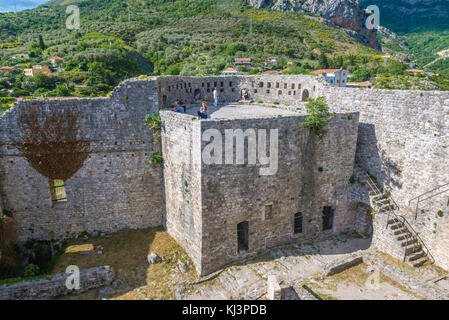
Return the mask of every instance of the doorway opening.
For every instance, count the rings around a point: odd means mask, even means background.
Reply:
[[[238,248],[238,252],[241,253],[247,252],[249,249],[249,221],[240,222],[237,226]]]

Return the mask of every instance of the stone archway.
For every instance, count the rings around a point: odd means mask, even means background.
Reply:
[[[302,93],[302,101],[307,101],[307,100],[309,97],[309,91],[306,89],[304,89]]]
[[[193,97],[193,101],[197,101],[201,100],[202,96],[201,98],[201,90],[199,89],[195,89],[194,92]]]

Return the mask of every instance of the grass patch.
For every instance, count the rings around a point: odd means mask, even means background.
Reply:
[[[81,244],[79,245],[71,245],[65,248],[64,252],[65,254],[78,253],[85,251],[89,251],[94,250],[94,245],[92,244]]]
[[[41,275],[26,277],[21,277],[11,278],[0,280],[0,286],[5,285],[9,286],[13,284],[25,281],[29,281],[45,279],[49,280],[51,279],[51,275],[44,274],[46,275]]]
[[[334,282],[341,282],[345,283],[350,282],[354,283],[357,285],[364,285],[370,275],[364,271],[364,269],[369,266],[365,263],[361,263],[361,264],[334,275],[328,278]]]
[[[365,263],[361,263],[361,264],[329,277],[322,277],[315,280],[316,282],[311,283],[315,290],[318,289],[318,291],[325,289],[324,291],[331,291],[336,292],[340,285],[354,285],[363,289],[368,279],[372,274],[364,271],[369,266]],[[381,272],[379,272],[379,277],[380,283],[387,283],[392,286],[408,294],[408,295],[423,299],[423,298],[413,292],[401,284],[390,278]],[[327,293],[317,292],[318,295],[324,299],[332,298],[332,296]]]
[[[415,268],[408,264],[389,255],[380,251],[378,251],[377,250],[376,255],[386,262],[390,264],[398,267],[402,270],[408,272],[412,272],[413,274],[416,272]]]
[[[53,269],[53,273],[64,272],[68,265],[76,265],[81,269],[85,269],[105,265],[111,266],[116,273],[115,281],[119,281],[124,278],[128,278],[129,289],[113,297],[113,299],[136,300],[144,298],[149,299],[173,299],[175,286],[178,282],[187,279],[192,280],[198,277],[190,259],[181,247],[168,234],[162,227],[136,230],[128,229],[104,236],[86,239],[78,239],[70,241],[65,248],[64,253],[60,256]],[[165,259],[161,263],[148,265],[147,255],[153,251]],[[178,260],[185,264],[186,273],[182,274],[178,268]],[[95,249],[92,253],[86,255],[80,254],[80,251],[90,250]],[[101,255],[97,254],[98,249],[102,251]]]

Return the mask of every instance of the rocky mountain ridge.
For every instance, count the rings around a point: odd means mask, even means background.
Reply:
[[[337,26],[347,29],[347,33],[366,45],[376,49],[381,49],[376,39],[376,34],[375,30],[369,30],[366,26],[366,21],[369,15],[361,5],[359,0],[249,0],[250,5],[258,9],[269,8],[282,11],[301,12],[309,12],[320,16]]]

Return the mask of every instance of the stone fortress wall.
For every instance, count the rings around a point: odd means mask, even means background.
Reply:
[[[113,231],[125,228],[138,228],[161,225],[163,213],[162,198],[162,172],[160,167],[150,164],[148,160],[152,152],[157,146],[153,146],[153,137],[143,120],[146,114],[156,112],[158,108],[156,81],[125,81],[107,98],[54,100],[33,100],[19,102],[0,118],[0,196],[2,200],[2,206],[12,212],[20,230],[20,240],[59,238],[71,236],[82,232]],[[23,157],[12,144],[12,139],[17,139],[19,130],[18,121],[20,113],[34,106],[40,107],[43,113],[47,113],[53,108],[80,108],[82,127],[88,131],[86,135],[91,142],[91,151],[82,168],[65,182],[67,201],[51,205],[48,179],[36,171]]]
[[[88,231],[112,231],[127,227],[138,228],[165,223],[170,234],[187,249],[202,274],[236,258],[234,222],[242,218],[242,211],[247,211],[251,230],[249,244],[259,251],[262,235],[269,234],[269,245],[287,241],[282,232],[291,228],[291,215],[297,210],[304,210],[305,215],[315,215],[325,202],[336,201],[337,232],[359,229],[358,211],[366,212],[370,205],[366,190],[363,199],[354,199],[348,190],[357,186],[348,183],[353,142],[357,136],[355,163],[375,175],[380,186],[391,188],[393,197],[409,216],[408,220],[424,239],[439,266],[449,269],[449,214],[446,193],[422,204],[416,221],[413,205],[407,206],[410,199],[439,185],[449,182],[449,92],[352,89],[329,87],[316,77],[271,75],[232,77],[162,77],[144,80],[130,79],[118,86],[108,98],[65,100],[25,101],[17,104],[0,119],[0,205],[13,212],[21,229],[21,237],[46,239],[52,230],[57,236]],[[32,169],[10,144],[10,137],[16,135],[18,114],[26,109],[27,105],[39,105],[42,109],[80,107],[84,112],[84,122],[94,140],[93,151],[80,170],[66,182],[68,202],[50,207],[48,180]],[[256,168],[233,166],[218,168],[180,165],[179,158],[196,162],[201,155],[196,142],[207,127],[215,127],[222,130],[227,127],[270,126],[274,123],[281,125],[280,146],[286,164],[278,172],[279,177],[266,180],[255,175]],[[299,111],[298,118],[245,119],[229,121],[193,120],[191,116],[164,111],[162,136],[163,168],[147,163],[153,151],[161,148],[161,144],[153,145],[153,136],[143,122],[146,113],[154,113],[180,97],[190,104],[196,90],[200,90],[201,98],[211,101],[214,86],[220,88],[220,101],[231,102],[240,99],[240,89],[247,88],[253,100]],[[293,159],[308,159],[313,156],[300,145],[311,139],[294,124],[305,112],[303,99],[324,95],[335,113],[360,112],[360,120],[355,113],[352,121],[339,113],[328,127],[330,134],[322,144],[314,143],[313,161],[294,163]],[[308,199],[297,189],[282,190],[289,196],[280,197],[279,186],[301,184],[306,182],[313,185],[313,193],[319,200]],[[262,219],[262,208],[271,201],[282,209],[279,217],[269,222]],[[382,231],[375,228],[373,242],[378,248],[388,252],[388,240]],[[344,218],[337,207],[348,209]],[[224,249],[213,254],[219,243]],[[443,210],[443,218],[436,214],[437,210]],[[289,151],[292,146],[298,147],[294,153]],[[226,210],[230,210],[229,218],[225,218]],[[244,187],[237,184],[237,180],[243,182]],[[305,203],[298,201],[302,195]],[[358,130],[353,129],[358,121]],[[317,173],[318,166],[324,169]],[[259,189],[250,189],[256,184]]]
[[[200,133],[201,122],[186,114],[162,110],[161,115],[163,122],[161,133],[162,137],[162,148],[163,160],[166,221],[166,227],[171,236],[186,250],[196,266],[200,266],[202,257],[202,236],[203,232],[201,180],[201,155],[200,144],[201,138]]]
[[[158,80],[159,105],[162,107],[173,105],[176,99],[183,99],[185,103],[200,103],[203,99],[209,102],[213,101],[213,92],[214,88],[218,88],[221,103],[228,102],[236,102],[240,97],[240,92],[239,85],[240,79],[232,76],[225,77],[221,76],[215,77],[185,77],[172,76],[168,77],[159,77]],[[200,100],[195,100],[195,96],[198,92],[200,95]]]
[[[273,118],[201,121],[201,132],[211,129],[216,129],[224,136],[228,129],[255,129],[278,129],[278,159],[277,172],[272,175],[261,175],[260,170],[262,166],[259,161],[255,165],[247,164],[202,164],[201,169],[202,221],[202,259],[200,272],[206,274],[235,261],[295,240],[308,240],[355,230],[353,222],[346,219],[348,208],[348,179],[352,175],[358,128],[358,114],[354,113],[351,118],[348,114],[337,114],[329,124],[329,133],[320,141],[306,129],[297,125],[304,120],[304,116],[286,116]],[[238,251],[237,224],[248,220],[249,228],[249,250],[244,253]],[[322,214],[324,206],[330,206],[334,211],[333,229],[324,231]],[[294,233],[294,218],[297,213],[302,213],[302,232]],[[230,150],[236,160],[236,147]],[[225,137],[222,142],[222,150],[226,150]],[[208,142],[202,141],[203,151]]]
[[[449,183],[449,91],[417,91],[337,88],[333,87],[322,87],[317,94],[326,96],[332,110],[339,112],[346,111],[360,111],[360,121],[356,160],[357,165],[369,171],[377,177],[377,184],[391,190],[391,195],[401,208],[399,213],[406,216],[408,221],[424,241],[438,265],[449,270],[449,192],[437,195],[421,203],[418,210],[417,218],[415,220],[416,201],[408,202],[412,199],[443,184]],[[375,232],[374,243],[378,248],[387,252],[392,252],[388,248],[391,240],[387,238],[388,234],[381,230]],[[429,194],[429,196],[435,195],[437,191]],[[441,210],[443,217],[437,214]],[[385,225],[378,227],[384,229]]]
[[[279,103],[285,105],[294,107],[301,106],[310,97],[315,98],[319,89],[327,84],[320,78],[312,76],[298,75],[260,75],[256,76],[240,76],[239,88],[248,90],[251,99],[265,103]]]

